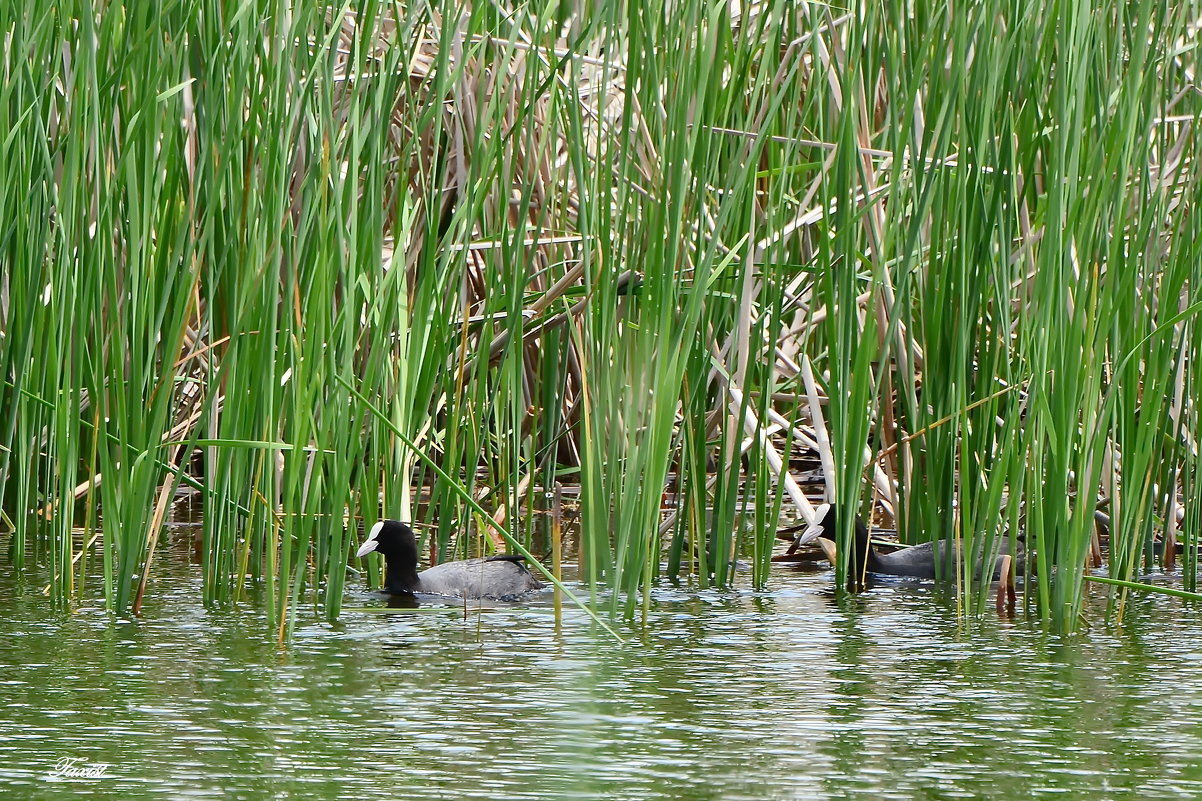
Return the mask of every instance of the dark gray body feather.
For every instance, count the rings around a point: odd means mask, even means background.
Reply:
[[[463,598],[502,598],[519,595],[543,587],[526,566],[515,560],[506,558],[486,557],[444,563],[430,568],[418,574],[418,592]]]
[[[887,554],[882,554],[873,549],[868,550],[867,568],[869,572],[888,575],[928,578],[953,577],[961,562],[959,544],[948,540],[938,540],[917,545]],[[1009,552],[1009,539],[1002,539],[999,555],[994,560],[990,579],[995,580],[1000,578],[1003,560],[1002,556]],[[973,573],[974,578],[981,579],[984,573],[983,541],[977,537],[978,551]],[[1015,562],[1016,573],[1022,573],[1022,559],[1021,554]]]

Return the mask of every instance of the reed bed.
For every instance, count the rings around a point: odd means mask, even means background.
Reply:
[[[203,501],[204,600],[229,605],[258,582],[285,637],[303,609],[336,618],[359,532],[383,515],[425,522],[434,560],[512,546],[549,554],[549,492],[563,483],[580,488],[578,557],[593,608],[633,616],[663,577],[722,587],[766,583],[777,522],[813,514],[795,460],[820,460],[828,500],[894,521],[906,541],[952,535],[993,550],[1023,530],[1038,567],[1024,594],[1027,611],[1063,631],[1077,627],[1099,513],[1106,515],[1113,615],[1121,616],[1129,582],[1181,544],[1185,590],[1197,589],[1200,244],[1197,49],[1202,8],[1197,2],[820,5],[794,2],[558,3],[131,4],[0,1],[0,506],[14,570],[46,566],[53,603],[65,606],[101,591],[114,614],[138,612],[177,488],[193,487]],[[967,572],[951,577],[966,614],[982,611],[990,588]],[[857,588],[843,555],[836,582]],[[736,555],[752,559],[746,579],[732,569]],[[100,560],[103,589],[86,586]]]

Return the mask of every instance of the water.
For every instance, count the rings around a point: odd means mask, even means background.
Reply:
[[[946,601],[927,585],[898,583],[841,604],[831,599],[831,573],[777,572],[767,593],[659,589],[647,629],[624,628],[625,645],[593,631],[581,613],[568,610],[558,632],[547,600],[474,614],[444,609],[389,612],[348,610],[340,625],[302,624],[289,648],[278,648],[259,609],[209,611],[200,606],[199,570],[178,546],[162,556],[142,619],[116,624],[98,609],[61,616],[49,612],[35,580],[20,586],[6,569],[0,579],[0,793],[4,799],[130,798],[465,799],[1090,799],[1202,799],[1202,611],[1186,602],[1164,597],[1137,600],[1128,625],[1067,639],[1046,635],[1028,624],[983,620],[964,630]],[[63,758],[101,771],[97,777],[54,776]],[[379,606],[376,596],[354,590],[350,607]]]

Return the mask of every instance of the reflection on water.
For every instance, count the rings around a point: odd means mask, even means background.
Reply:
[[[356,591],[341,624],[300,626],[291,647],[278,649],[259,610],[213,611],[199,607],[199,575],[178,552],[160,562],[160,576],[140,621],[113,624],[101,610],[53,617],[32,578],[20,588],[7,573],[0,581],[0,784],[6,798],[141,798],[484,799],[1013,799],[1202,799],[1202,613],[1177,599],[1137,600],[1128,627],[1069,639],[1046,636],[1025,623],[974,622],[965,632],[948,603],[927,586],[902,583],[879,587],[866,596],[837,602],[829,594],[831,574],[776,573],[769,593],[661,590],[646,630],[624,629],[625,646],[592,631],[582,613],[568,611],[558,632],[545,596],[533,605],[476,611],[459,609],[386,610],[378,597]],[[63,758],[106,767],[97,779],[50,775]]]

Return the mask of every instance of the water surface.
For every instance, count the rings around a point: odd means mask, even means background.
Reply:
[[[0,576],[0,790],[6,799],[128,798],[467,799],[1015,799],[1202,799],[1202,613],[1188,602],[1164,597],[1136,600],[1127,625],[1117,630],[1097,622],[1088,635],[1053,637],[1026,623],[988,619],[962,624],[950,604],[928,585],[898,582],[843,603],[830,597],[831,573],[776,572],[769,592],[659,589],[646,627],[625,627],[620,645],[569,609],[558,629],[546,599],[477,613],[431,608],[393,613],[354,610],[381,604],[377,597],[354,588],[340,624],[306,622],[288,647],[279,649],[258,607],[208,611],[200,603],[200,572],[179,547],[162,556],[142,618],[118,623],[98,609],[53,614],[32,571],[20,584],[6,567]],[[53,775],[64,758],[104,770],[95,778]]]

